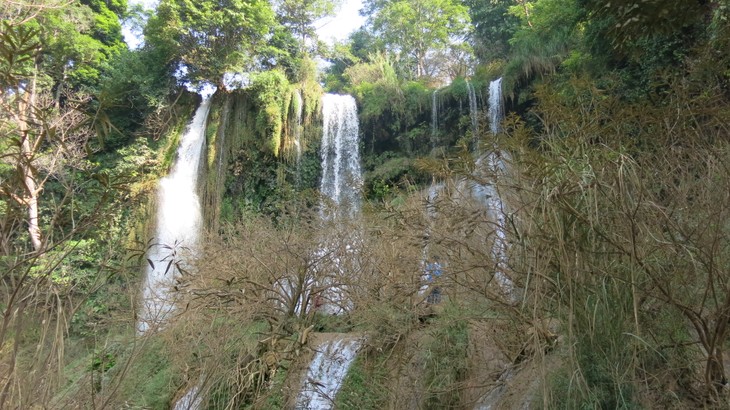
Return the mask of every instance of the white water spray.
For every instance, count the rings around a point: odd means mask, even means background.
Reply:
[[[496,187],[496,180],[506,175],[506,166],[502,157],[505,153],[497,152],[496,147],[484,158],[480,158],[477,163],[486,161],[486,166],[491,172],[495,179],[495,184],[481,187],[484,191],[481,195],[492,221],[496,223],[495,236],[491,253],[496,264],[495,269],[495,277],[503,292],[511,302],[515,300],[514,284],[506,273],[508,266],[508,244],[506,232],[507,224],[503,201]],[[504,113],[501,84],[502,78],[490,82],[489,90],[489,112],[490,130],[495,137],[500,131],[501,122],[504,117]]]
[[[169,175],[160,180],[157,191],[157,209],[155,243],[150,247],[147,256],[152,265],[147,267],[137,327],[138,332],[142,333],[160,326],[168,315],[174,310],[174,298],[170,289],[170,285],[178,273],[178,267],[188,269],[196,248],[202,220],[200,200],[196,191],[202,151],[205,140],[205,127],[211,101],[209,97],[204,98],[181,139],[177,154],[177,158]]]
[[[469,103],[469,109],[472,127],[473,137],[476,143],[478,132],[478,106],[475,89],[471,83],[467,79],[466,83],[468,95]]]
[[[431,134],[431,140],[432,148],[436,148],[437,144],[438,132],[438,90],[434,90],[432,93],[431,104],[432,102]]]
[[[339,340],[326,342],[317,347],[315,355],[309,367],[296,402],[296,409],[319,410],[328,410],[334,408],[334,399],[362,343],[362,339]]]
[[[354,98],[348,95],[324,94],[323,99],[323,132],[321,146],[322,174],[320,188],[322,196],[327,199],[321,205],[320,214],[323,221],[335,222],[338,226],[359,216],[362,180],[359,150],[357,109]],[[334,399],[361,344],[362,340],[344,336],[318,346],[314,357],[308,368],[306,376],[296,401],[296,409],[323,410],[334,408]],[[323,260],[317,267],[323,274],[318,275],[317,284],[326,290],[317,295],[323,302],[318,308],[322,313],[339,314],[353,307],[347,292],[338,278],[346,275],[353,270],[348,268],[349,256],[358,250],[356,235],[351,235],[344,245],[340,239],[335,244],[331,238],[322,238],[316,254]]]
[[[173,410],[201,410],[203,403],[203,398],[200,394],[200,385],[196,385],[187,391],[185,395],[178,400],[173,406]]]
[[[496,80],[490,82],[489,89],[489,120],[491,133],[496,136],[501,130],[501,123],[504,118],[504,112],[502,90],[502,79],[501,77]]]
[[[296,155],[297,167],[299,168],[301,162],[302,152],[302,143],[301,139],[302,135],[302,125],[303,105],[303,101],[301,92],[298,88],[294,94],[294,98],[293,102],[294,106],[296,119],[296,123],[294,131],[294,142],[296,150]]]
[[[324,94],[323,99],[323,134],[321,144],[322,174],[320,188],[321,194],[330,200],[331,204],[322,204],[320,212],[323,220],[330,220],[345,217],[353,218],[359,214],[362,182],[359,149],[359,129],[356,102],[352,96],[344,95]]]

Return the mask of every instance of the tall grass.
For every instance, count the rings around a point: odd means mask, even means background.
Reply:
[[[675,394],[717,404],[727,399],[720,393],[724,384],[723,347],[728,343],[726,326],[730,313],[730,284],[722,271],[730,256],[727,218],[730,183],[730,169],[725,166],[730,154],[726,124],[730,112],[712,88],[696,94],[698,84],[675,83],[665,106],[629,106],[585,81],[576,80],[556,92],[548,84],[537,91],[541,103],[535,114],[542,120],[542,130],[536,136],[517,121],[509,124],[516,172],[511,185],[519,222],[515,227],[515,270],[524,274],[528,283],[525,304],[533,304],[545,312],[556,312],[563,325],[565,366],[545,393],[545,405],[567,407],[631,408],[647,402],[653,393],[671,387]],[[692,356],[703,356],[704,366],[692,361]]]

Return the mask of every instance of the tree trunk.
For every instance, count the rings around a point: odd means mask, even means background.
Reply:
[[[32,170],[28,164],[21,164],[22,169],[26,194],[23,199],[28,210],[28,228],[31,242],[35,251],[40,251],[42,247],[41,232],[39,225],[38,210],[38,191],[35,177]]]
[[[40,190],[38,187],[36,176],[32,163],[35,151],[38,149],[38,141],[31,142],[31,124],[34,116],[33,111],[35,109],[36,97],[36,77],[34,76],[31,82],[29,89],[25,91],[26,97],[21,99],[19,114],[19,126],[22,140],[17,165],[22,176],[24,192],[18,200],[22,205],[27,207],[28,213],[28,229],[31,242],[35,251],[40,251],[42,247],[41,234],[38,215],[38,195]],[[43,138],[40,135],[36,138]]]

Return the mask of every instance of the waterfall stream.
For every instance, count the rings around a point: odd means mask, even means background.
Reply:
[[[145,280],[142,291],[141,306],[137,328],[139,334],[160,326],[168,315],[174,310],[174,298],[170,291],[170,284],[179,272],[179,268],[188,269],[190,257],[194,255],[201,226],[201,206],[199,197],[196,191],[202,152],[205,140],[205,128],[211,100],[209,96],[203,99],[181,139],[177,152],[177,158],[169,175],[160,180],[157,189],[157,206],[155,242],[148,251],[147,257],[150,263],[147,267]]]
[[[323,99],[323,131],[321,145],[322,172],[320,188],[323,198],[320,213],[323,222],[334,222],[337,226],[344,222],[353,221],[360,213],[362,179],[359,149],[359,131],[356,102],[352,96],[344,95],[324,94]],[[316,353],[308,368],[296,401],[296,409],[322,410],[334,408],[334,399],[363,340],[346,335],[336,335],[331,339],[315,348]],[[322,256],[332,254],[328,266],[329,272],[317,280],[319,286],[326,289],[319,296],[324,302],[319,308],[323,313],[338,314],[352,306],[346,291],[337,278],[348,274],[346,259],[357,251],[357,237],[349,232],[345,244],[330,242],[331,238],[322,238],[317,253]],[[333,252],[339,248],[340,252]]]
[[[491,254],[492,258],[495,263],[495,271],[494,276],[503,293],[509,301],[515,301],[514,284],[506,273],[508,266],[508,243],[506,233],[507,224],[503,201],[498,188],[498,180],[506,175],[506,165],[503,158],[506,154],[498,151],[496,145],[484,155],[477,152],[476,168],[477,172],[483,173],[481,179],[492,179],[491,183],[484,184],[474,183],[471,188],[472,196],[482,203],[486,210],[489,218],[495,225],[495,236],[492,243]],[[489,89],[488,107],[490,128],[491,133],[495,136],[500,132],[500,125],[504,115],[504,111],[501,90],[501,78],[491,82]]]
[[[294,142],[296,150],[296,161],[298,172],[301,164],[302,150],[302,143],[301,139],[302,135],[302,123],[303,105],[303,101],[301,91],[297,89],[294,95],[293,101],[295,112],[296,120],[294,132]]]
[[[487,200],[490,204],[489,208],[492,213],[493,220],[497,222],[496,236],[492,250],[492,254],[497,264],[497,268],[494,274],[503,291],[512,301],[515,297],[514,286],[511,279],[506,275],[507,265],[507,223],[504,209],[504,205],[498,191]],[[504,116],[504,105],[502,99],[502,79],[501,77],[489,83],[489,125],[493,135],[499,134]],[[498,179],[506,174],[507,169],[502,156],[507,154],[493,150],[487,158],[487,165]]]
[[[303,384],[296,401],[296,409],[319,410],[334,409],[334,399],[362,343],[361,339],[343,339],[322,342],[316,349],[315,355],[307,371]]]
[[[320,187],[321,194],[328,199],[330,203],[323,203],[320,210],[323,221],[343,218],[353,219],[360,211],[360,202],[362,182],[359,148],[359,130],[356,101],[352,96],[346,95],[324,94],[323,99],[323,132],[321,144],[322,175]]]
[[[497,180],[506,175],[506,165],[503,159],[504,153],[497,151],[496,147],[486,157],[486,166],[494,176],[495,183],[487,187],[491,189],[485,195],[485,201],[489,214],[496,225],[495,236],[491,252],[496,264],[495,277],[505,296],[511,301],[515,301],[514,284],[506,273],[508,266],[508,244],[506,232],[507,224],[503,201],[497,188]],[[501,86],[502,78],[490,82],[489,90],[489,120],[491,133],[496,136],[501,130],[501,123],[504,117],[504,111]]]
[[[474,86],[467,80],[466,82],[469,104],[469,110],[472,128],[473,138],[476,144],[478,134],[478,103]]]
[[[504,118],[504,111],[502,91],[502,79],[501,77],[496,80],[490,82],[489,89],[489,119],[491,134],[496,135],[501,131],[501,122]]]
[[[431,108],[432,112],[431,121],[431,141],[432,149],[436,148],[438,144],[438,109],[438,90],[434,90],[432,93],[431,100],[432,107]]]

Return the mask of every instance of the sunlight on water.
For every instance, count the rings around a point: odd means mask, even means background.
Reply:
[[[149,249],[147,257],[154,267],[148,265],[143,289],[142,302],[137,329],[140,334],[159,325],[174,308],[174,302],[170,290],[171,283],[180,270],[176,268],[188,269],[188,261],[193,257],[201,225],[201,209],[200,200],[196,191],[202,151],[205,140],[205,126],[210,106],[210,98],[205,98],[196,112],[193,119],[181,139],[176,161],[170,174],[159,181],[157,196],[157,207],[156,230],[153,244]]]

